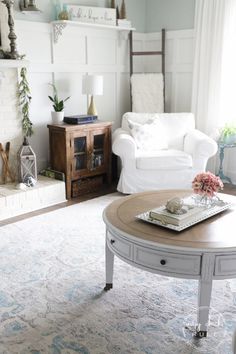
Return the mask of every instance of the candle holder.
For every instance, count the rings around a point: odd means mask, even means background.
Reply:
[[[9,33],[8,37],[10,41],[10,52],[4,52],[4,57],[7,59],[19,59],[21,58],[17,51],[16,41],[17,37],[14,31],[13,9],[14,1],[14,0],[3,0],[2,3],[6,5],[8,13],[8,17]]]

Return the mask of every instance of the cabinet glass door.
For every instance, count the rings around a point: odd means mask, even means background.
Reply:
[[[93,135],[93,168],[96,169],[102,167],[104,164],[105,158],[104,153],[105,155],[105,139],[106,135],[103,133],[101,134],[99,134]]]
[[[76,171],[84,169],[88,168],[87,167],[87,155],[86,151],[87,147],[87,140],[86,136],[81,136],[83,137],[78,137],[74,138],[74,167]]]

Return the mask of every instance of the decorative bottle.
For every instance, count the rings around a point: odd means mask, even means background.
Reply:
[[[126,19],[126,9],[125,0],[122,0],[120,12],[120,19]]]

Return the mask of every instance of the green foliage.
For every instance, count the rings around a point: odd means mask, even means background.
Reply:
[[[33,124],[30,119],[29,116],[29,108],[31,100],[31,95],[29,86],[27,78],[27,70],[26,68],[22,68],[20,72],[20,79],[18,88],[19,92],[19,104],[21,108],[22,116],[22,129],[24,136],[28,137],[32,136],[33,132],[33,127],[32,129]]]
[[[224,141],[228,138],[234,135],[236,135],[236,126],[231,126],[226,124],[225,127],[222,128],[220,132],[220,141]]]
[[[48,96],[48,97],[53,103],[53,107],[56,112],[59,112],[64,110],[64,104],[70,97],[70,96],[63,100],[60,100],[58,97],[58,92],[56,86],[54,84],[50,84],[53,88],[53,98],[52,96]]]

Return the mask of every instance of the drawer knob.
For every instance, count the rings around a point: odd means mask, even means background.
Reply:
[[[166,260],[161,260],[160,263],[161,265],[165,265],[166,264]]]
[[[112,244],[116,243],[115,242],[115,240],[111,239],[110,242]]]

